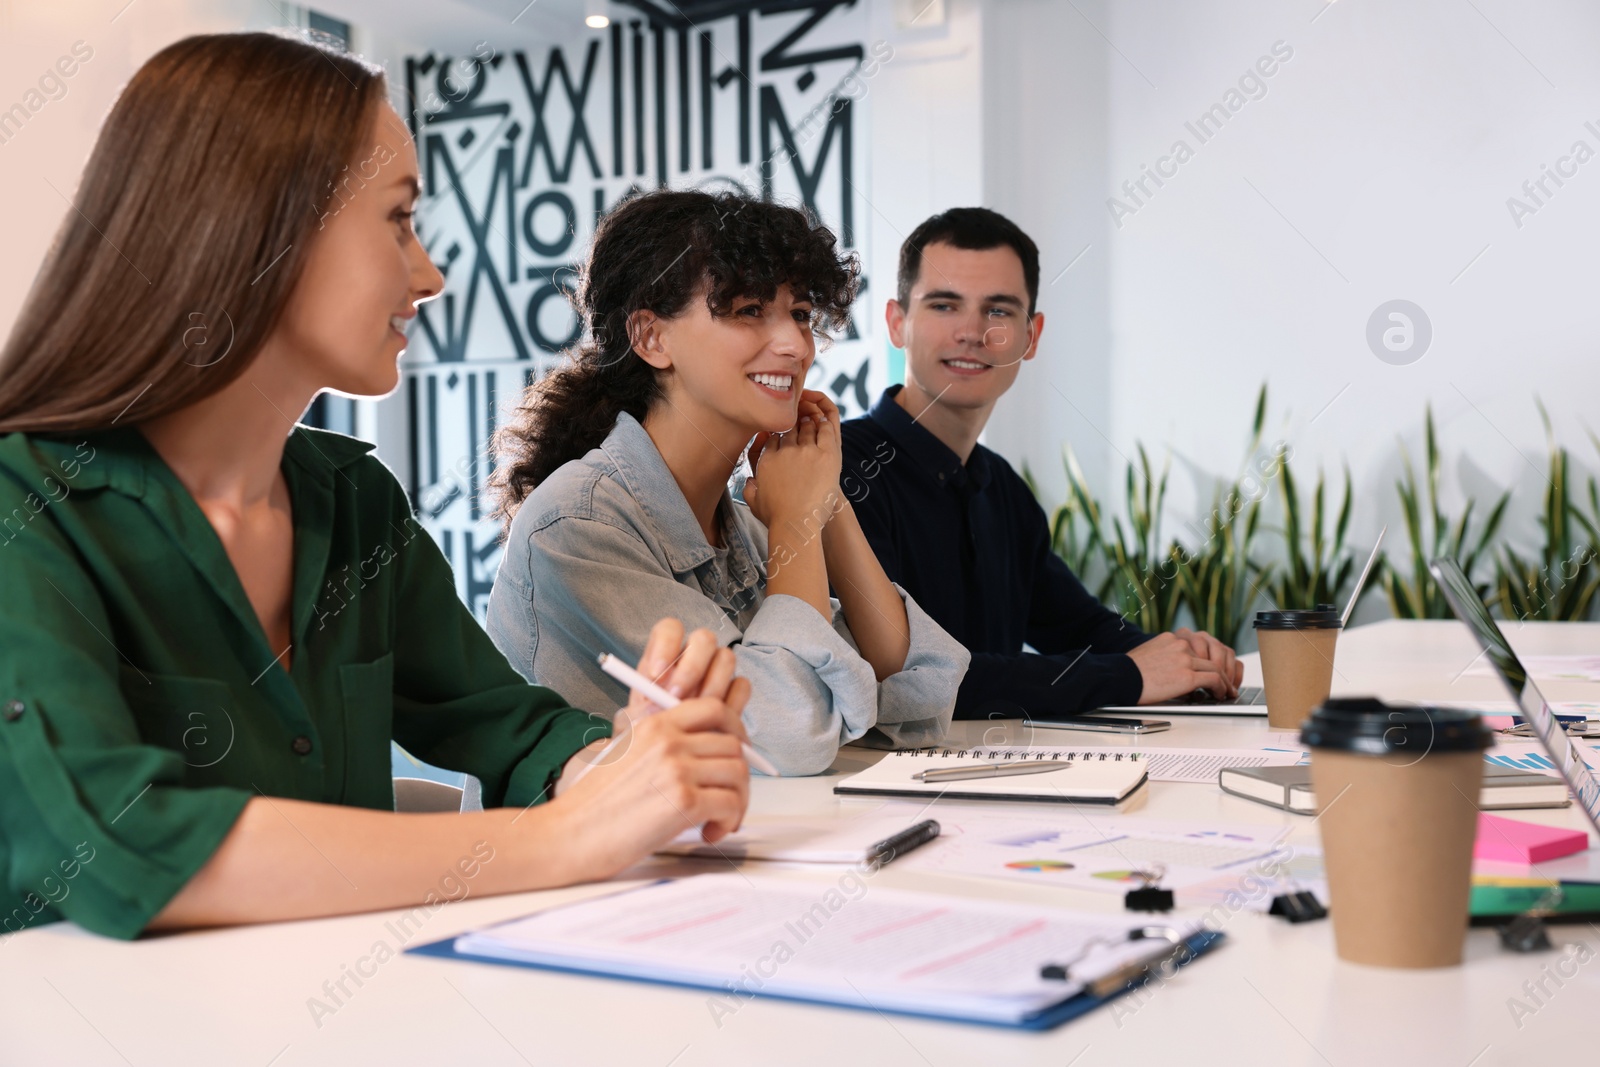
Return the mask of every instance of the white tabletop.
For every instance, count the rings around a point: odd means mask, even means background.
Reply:
[[[61,922],[0,940],[0,1064],[271,1065],[332,1064],[626,1064],[644,1067],[702,1064],[908,1064],[1007,1063],[1067,1066],[1217,1063],[1233,1065],[1366,1064],[1529,1064],[1595,1053],[1591,1014],[1600,999],[1600,930],[1588,925],[1551,927],[1557,951],[1527,956],[1503,951],[1492,930],[1471,930],[1462,967],[1424,972],[1377,970],[1336,960],[1328,921],[1292,926],[1281,920],[1243,912],[1226,921],[1224,945],[1139,999],[1136,1011],[1100,1010],[1043,1035],[756,999],[718,1020],[703,992],[396,954],[377,963],[399,944],[391,913],[116,942]],[[1505,700],[1496,679],[1462,673],[1478,650],[1456,622],[1390,622],[1351,630],[1339,643],[1334,692],[1408,699]],[[1311,820],[1223,794],[1214,786],[1154,782],[1142,812],[1155,817],[1289,825],[1292,840],[1315,841]],[[1121,908],[1112,896],[926,873],[890,864],[870,879],[878,884],[1104,911]],[[831,785],[878,756],[850,748],[827,776],[756,781],[753,812],[827,815],[866,801],[839,801]],[[408,943],[418,944],[617,886],[592,887],[455,902],[428,918]],[[1181,717],[1172,731],[1139,741],[1140,746],[1223,747],[1260,744],[1268,732],[1264,720]],[[1600,648],[1600,624],[1529,624],[1508,634],[1521,653],[1593,652]],[[369,975],[333,1013],[314,1017],[311,1000],[358,963]],[[1019,723],[959,723],[955,740],[1022,741]],[[1515,812],[1516,818],[1575,827],[1585,824],[1575,809]],[[1600,684],[1549,685],[1550,699],[1600,699]],[[1578,940],[1588,947],[1574,977],[1549,977]],[[1115,744],[1113,736],[1050,732],[1050,743]],[[651,861],[633,877],[708,867]],[[783,870],[775,876],[833,881],[839,872]],[[1511,997],[1534,1010],[1513,1015]]]

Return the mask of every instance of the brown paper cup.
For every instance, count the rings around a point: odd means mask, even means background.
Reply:
[[[1476,801],[1483,773],[1483,757],[1480,751],[1434,752],[1424,755],[1373,755],[1313,748],[1311,766],[1330,894],[1330,908],[1338,957],[1351,962],[1396,968],[1431,968],[1460,964],[1468,918],[1472,856],[1477,820]]]
[[[1256,630],[1270,727],[1277,729],[1297,729],[1313,708],[1330,696],[1334,654],[1339,630],[1335,628],[1312,629],[1260,629]]]

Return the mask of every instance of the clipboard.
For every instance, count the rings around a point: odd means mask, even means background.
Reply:
[[[1141,965],[1140,976],[1098,994],[1087,985],[1015,1018],[1000,1018],[930,1005],[924,1008],[915,1004],[877,1002],[850,982],[842,989],[831,989],[825,994],[801,994],[780,990],[742,990],[737,1001],[743,1004],[750,997],[816,1004],[1016,1030],[1041,1031],[1053,1029],[1177,971],[1223,943],[1225,934],[1201,928],[1182,938],[1173,930],[1170,950],[1161,960]],[[467,934],[405,949],[407,953],[437,958],[474,961],[597,978],[611,978],[711,992],[725,997],[730,995],[730,980],[738,977],[737,972],[684,978],[637,961],[603,955],[575,961],[573,952],[524,953],[516,957],[461,949],[460,943],[475,936]],[[668,884],[673,880],[661,880],[611,896],[629,896]],[[546,910],[537,916],[581,906],[591,900]]]
[[[1147,977],[1103,997],[1084,992],[1070,997],[1042,1012],[1016,1023],[1008,1023],[974,1019],[946,1014],[877,1007],[867,1002],[856,1004],[840,1001],[761,993],[755,994],[763,999],[813,1004],[982,1026],[999,1029],[1041,1032],[1051,1030],[1142,988],[1151,980]],[[454,947],[455,937],[404,949],[407,954],[494,964],[595,978],[612,978],[645,984],[726,993],[724,987],[584,969],[460,953]],[[1227,936],[1219,931],[1205,931],[1185,941],[1188,956],[1176,964],[1181,968],[1218,946]]]

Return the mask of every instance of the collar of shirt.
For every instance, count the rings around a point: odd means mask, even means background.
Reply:
[[[979,493],[987,488],[993,476],[986,450],[980,445],[976,446],[965,465],[951,449],[895,401],[903,386],[895,385],[885,390],[869,412],[869,418],[913,458],[917,469],[936,484],[958,490],[970,487]]]
[[[106,487],[135,498],[144,498],[150,474],[176,480],[164,460],[137,428],[126,426],[107,430],[62,435],[58,438],[34,437],[34,446],[54,460],[58,469],[78,468],[71,478],[71,489]],[[320,446],[297,427],[286,440],[284,456],[322,485],[333,486],[340,470],[375,449],[371,442],[324,433]]]
[[[136,426],[127,426],[77,435],[35,439],[36,446],[54,461],[72,491],[103,488],[140,500],[246,629],[265,640],[258,618],[219,537],[194,498]],[[324,432],[319,443],[298,426],[287,437],[284,448],[285,474],[292,501],[294,540],[291,641],[301,643],[314,613],[328,560],[335,493],[341,480],[350,481],[343,469],[373,450],[372,443]]]
[[[675,574],[691,573],[717,556],[708,542],[679,485],[646,429],[632,416],[623,411],[601,447],[651,529]],[[734,502],[726,487],[718,506],[724,542],[728,549],[729,576],[738,590],[750,587],[761,578],[761,562],[757,546],[734,516]]]

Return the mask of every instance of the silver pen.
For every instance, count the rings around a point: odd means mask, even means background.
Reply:
[[[939,782],[998,777],[1046,772],[1071,767],[1071,761],[1017,761],[994,764],[960,766],[922,771],[913,774],[912,779],[923,782]]]

